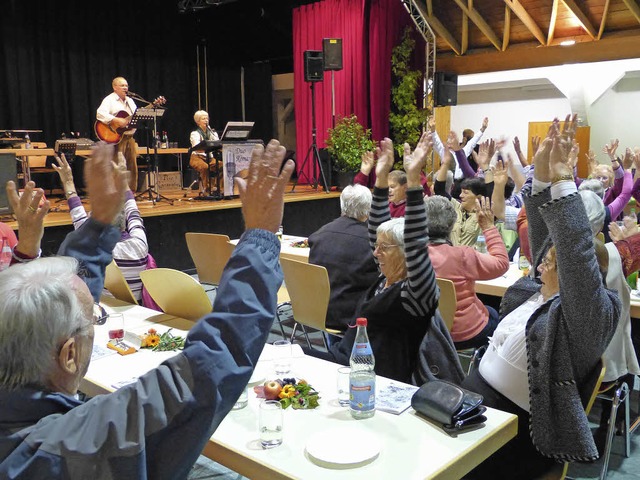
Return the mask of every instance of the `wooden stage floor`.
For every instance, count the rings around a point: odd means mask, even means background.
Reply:
[[[142,218],[173,215],[239,208],[241,204],[239,197],[219,200],[196,200],[199,190],[173,189],[163,190],[159,193],[173,201],[173,205],[163,200],[152,202],[146,194],[137,201]],[[297,185],[292,193],[293,183],[290,184],[285,191],[285,203],[327,199],[339,197],[340,193],[334,189],[327,193],[320,186],[317,190],[309,185]],[[47,196],[51,203],[51,208],[45,219],[45,228],[50,227],[72,225],[67,203],[60,191],[53,190],[53,195]],[[92,209],[89,200],[83,198],[83,204],[88,212]],[[17,231],[17,222],[9,220],[4,222]]]

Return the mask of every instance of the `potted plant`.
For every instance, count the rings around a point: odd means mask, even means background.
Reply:
[[[338,187],[343,188],[352,183],[355,175],[359,170],[361,165],[361,157],[365,152],[373,150],[375,144],[371,138],[371,130],[363,127],[359,122],[356,115],[352,115],[343,117],[338,120],[334,128],[329,128],[326,143],[327,150],[333,159],[333,167],[338,173]]]

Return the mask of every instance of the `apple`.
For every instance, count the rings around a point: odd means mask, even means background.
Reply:
[[[264,393],[265,399],[270,400],[277,400],[279,394],[282,390],[282,386],[275,380],[271,380],[264,383]]]

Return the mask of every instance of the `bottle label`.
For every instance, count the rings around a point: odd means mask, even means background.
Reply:
[[[350,382],[350,407],[352,410],[363,411],[369,411],[375,409],[375,377],[363,379],[352,379]]]
[[[352,351],[352,356],[372,355],[372,351],[370,343],[354,343],[354,345]]]

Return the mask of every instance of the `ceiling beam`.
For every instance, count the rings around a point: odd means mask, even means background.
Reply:
[[[522,5],[519,0],[504,0],[505,4],[513,11],[529,30],[534,36],[542,45],[546,45],[546,39],[542,31],[538,26],[533,19]]]
[[[462,0],[454,0],[457,5],[461,8],[462,12],[468,16],[481,31],[491,42],[497,50],[501,51],[501,43],[496,34],[489,25],[474,7],[469,8]]]
[[[468,17],[463,11],[461,22],[461,53],[463,54],[467,51],[468,47],[469,35],[469,26]],[[472,0],[468,0],[469,2],[469,6],[472,7]]]
[[[550,45],[554,39],[555,29],[557,18],[559,3],[560,0],[553,0],[552,10],[551,15],[548,32],[546,45]]]
[[[603,10],[603,15],[601,20],[598,34],[597,39],[600,40],[604,31],[609,10],[610,0],[606,0],[605,3]]]
[[[591,22],[587,16],[580,7],[574,0],[563,0],[563,2],[568,9],[574,14],[577,19],[581,24],[584,30],[595,40],[597,36],[597,32]]]
[[[457,55],[461,55],[462,51],[461,46],[454,37],[438,19],[433,13],[432,0],[427,0],[426,4],[427,8],[426,12],[422,11],[424,17],[435,33],[442,38]],[[415,3],[421,8],[420,2]]]
[[[511,20],[511,9],[505,5],[505,9],[504,28],[503,34],[502,51],[504,51],[508,48],[510,40]]]
[[[635,0],[622,0],[635,17],[638,22],[640,22],[640,5],[639,7]]]
[[[450,54],[438,54],[438,70],[461,74],[477,73],[557,65],[568,63],[582,63],[633,58],[640,58],[640,33],[609,33],[599,41],[580,42],[570,47],[554,46],[540,48],[536,43],[513,45],[504,52],[497,52],[492,49],[485,49],[481,51],[470,50],[465,56],[455,57]]]

